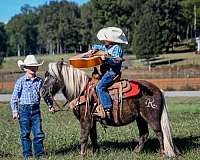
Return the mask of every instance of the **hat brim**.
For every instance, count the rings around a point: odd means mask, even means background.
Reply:
[[[24,70],[24,67],[41,67],[39,66],[43,65],[44,60],[43,62],[42,60],[42,63],[36,64],[24,64],[23,61],[19,60],[18,63],[18,68],[19,66],[20,70]]]
[[[122,33],[122,35],[120,37],[114,38],[108,36],[108,32],[109,32],[107,28],[104,28],[100,30],[99,31],[97,34],[97,38],[101,41],[109,41],[117,43],[125,44],[129,44],[128,43],[127,39],[124,33]]]

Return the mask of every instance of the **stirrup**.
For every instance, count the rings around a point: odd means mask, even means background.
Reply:
[[[106,116],[106,114],[102,105],[103,104],[101,104],[97,106],[94,113],[93,114],[93,115],[98,117],[105,118]]]
[[[111,113],[110,109],[107,109],[105,112],[106,117],[109,119],[111,118]]]

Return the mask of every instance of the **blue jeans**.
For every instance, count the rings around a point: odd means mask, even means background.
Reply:
[[[45,137],[43,132],[41,122],[42,122],[40,110],[39,105],[20,105],[19,110],[19,115],[20,133],[20,137],[23,151],[23,155],[25,158],[28,157],[32,156],[32,141],[30,138],[31,130],[33,134],[33,145],[35,156],[38,157],[44,154],[44,150],[43,143],[44,137]]]
[[[100,101],[104,108],[106,110],[110,109],[112,105],[112,100],[109,94],[108,95],[107,87],[111,85],[114,78],[115,78],[116,74],[116,73],[111,70],[108,71],[104,74],[102,78],[97,85],[96,88],[97,93],[99,97]]]

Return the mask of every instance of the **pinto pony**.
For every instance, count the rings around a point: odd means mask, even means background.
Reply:
[[[157,137],[159,141],[160,145],[160,152],[165,155],[169,157],[173,157],[180,153],[177,148],[173,143],[171,131],[169,122],[165,100],[164,96],[161,90],[153,84],[142,80],[138,80],[137,82],[140,88],[140,93],[136,96],[125,98],[123,98],[123,105],[121,109],[121,113],[118,122],[114,121],[114,111],[111,110],[111,116],[103,120],[96,118],[91,115],[95,105],[92,102],[92,101],[80,104],[72,109],[75,115],[80,122],[80,128],[81,132],[80,137],[80,143],[81,145],[80,154],[83,155],[86,153],[86,146],[89,135],[91,140],[94,152],[98,149],[97,138],[96,122],[98,121],[103,124],[111,126],[122,126],[130,123],[136,120],[139,131],[139,141],[137,145],[134,149],[134,151],[139,152],[143,149],[149,133],[148,124],[151,126]],[[56,93],[61,90],[67,101],[71,101],[84,94],[86,90],[86,87],[89,81],[89,77],[85,72],[81,70],[65,64],[57,62],[58,63],[49,63],[48,68],[45,75],[45,79],[43,85],[41,89],[41,95],[44,99],[48,96],[53,98]]]

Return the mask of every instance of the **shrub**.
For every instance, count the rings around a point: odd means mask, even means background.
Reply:
[[[4,59],[4,55],[3,52],[0,52],[0,67],[2,64]]]

